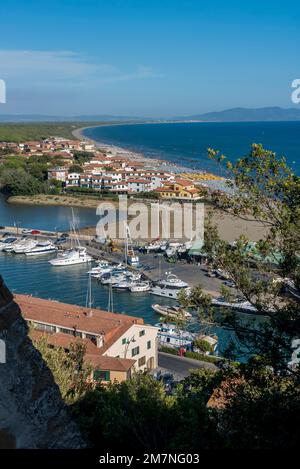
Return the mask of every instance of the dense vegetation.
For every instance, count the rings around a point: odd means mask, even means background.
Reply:
[[[41,156],[33,156],[26,158],[18,155],[16,156],[8,156],[1,162],[0,169],[0,183],[2,192],[8,195],[33,195],[43,193],[58,193],[61,187],[60,181],[47,181],[47,172],[50,160],[53,164],[53,158],[45,155]]]
[[[89,125],[89,123],[81,122],[69,122],[67,123],[0,123],[0,141],[21,142],[32,140],[39,140],[47,138],[51,136],[61,137],[69,139],[76,139],[72,133],[75,129]]]

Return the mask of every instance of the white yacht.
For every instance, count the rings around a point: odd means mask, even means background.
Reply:
[[[4,251],[5,250],[18,240],[18,238],[14,237],[8,237],[3,240],[0,241],[0,251]]]
[[[114,288],[121,289],[129,289],[133,286],[140,280],[141,276],[140,274],[136,274],[128,273],[130,274],[126,274],[125,278],[119,282],[115,283],[113,283]]]
[[[151,294],[170,298],[177,299],[178,294],[181,290],[185,290],[188,294],[190,292],[190,288],[188,284],[180,279],[174,274],[168,274],[167,278],[159,281],[151,288]]]
[[[183,347],[188,349],[192,349],[193,342],[196,338],[196,334],[191,333],[183,330],[177,327],[175,324],[158,323],[154,325],[158,328],[158,340],[159,344],[163,346],[163,345],[175,348]]]
[[[110,273],[103,275],[100,279],[101,284],[106,285],[113,285],[117,284],[126,280],[126,274],[123,272],[119,272],[121,273],[116,273],[112,274]]]
[[[178,306],[165,306],[157,304],[152,304],[152,309],[162,316],[165,316],[171,319],[190,319],[192,318],[192,314],[185,310],[184,310]]]
[[[58,248],[51,242],[49,241],[44,241],[40,242],[35,246],[29,250],[25,252],[26,257],[27,256],[31,256],[44,255],[51,254],[56,252]]]
[[[57,258],[50,260],[49,263],[54,266],[66,266],[87,263],[93,261],[92,257],[87,254],[86,249],[87,248],[81,247],[77,247],[77,248],[66,251],[61,254],[58,255]]]
[[[18,238],[14,241],[9,243],[5,246],[4,246],[2,250],[5,252],[12,252],[14,249],[15,248],[19,246],[23,246],[25,241],[28,239],[26,238]]]
[[[158,240],[153,240],[153,241],[145,245],[144,248],[147,252],[156,252],[161,250],[162,243]]]
[[[234,310],[241,312],[254,314],[258,312],[257,308],[250,303],[249,301],[243,300],[238,300],[234,302],[230,302],[226,301],[223,297],[219,297],[221,298],[211,300],[212,306]]]
[[[24,254],[28,251],[35,247],[38,243],[38,241],[36,240],[31,239],[27,239],[17,245],[13,247],[12,252],[16,254]]]
[[[131,286],[130,286],[129,290],[133,293],[145,292],[150,291],[151,287],[149,283],[150,282],[138,282],[140,283],[135,283]]]

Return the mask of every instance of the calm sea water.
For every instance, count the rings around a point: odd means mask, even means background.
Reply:
[[[0,195],[0,226],[17,226],[14,224],[27,228],[34,228],[52,231],[60,231],[69,230],[72,217],[72,211],[70,207],[50,206],[40,206],[17,204],[11,204],[6,202],[4,197]],[[95,226],[100,217],[96,215],[96,209],[80,208],[74,207],[74,213],[75,219],[78,227]]]
[[[247,154],[252,143],[262,143],[266,148],[286,157],[289,164],[295,172],[300,173],[300,122],[253,122],[249,123],[190,123],[146,124],[105,126],[86,129],[83,134],[98,141],[123,147],[141,152],[150,157],[159,157],[195,169],[202,169],[222,173],[221,167],[207,158],[207,148],[213,148],[221,152],[230,159],[234,160]]]

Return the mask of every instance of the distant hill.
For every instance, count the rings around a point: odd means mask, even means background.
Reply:
[[[208,113],[190,116],[190,120],[195,120],[219,122],[235,122],[258,121],[296,121],[300,120],[300,108],[290,108],[286,109],[279,107],[265,107],[263,108],[234,108],[217,112],[210,112]]]
[[[239,107],[220,111],[188,116],[178,116],[169,118],[155,117],[130,116],[108,115],[86,115],[68,116],[40,115],[36,114],[18,115],[0,114],[0,122],[20,122],[24,123],[29,122],[118,122],[151,122],[156,121],[160,122],[185,121],[195,120],[199,121],[222,122],[280,121],[300,121],[300,108],[289,108],[285,109],[280,107],[246,108]]]
[[[21,115],[15,114],[0,114],[0,122],[51,122],[99,122],[122,121],[129,121],[152,120],[147,118],[128,116],[97,115],[89,115],[67,116],[46,115],[32,114],[25,114]]]

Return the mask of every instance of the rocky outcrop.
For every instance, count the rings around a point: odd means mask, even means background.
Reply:
[[[43,360],[40,354],[34,347],[28,336],[28,328],[18,306],[15,302],[12,295],[5,285],[0,276],[0,448],[81,448],[85,446],[77,427],[70,417],[67,408],[62,400],[59,389],[55,383],[51,372]]]

